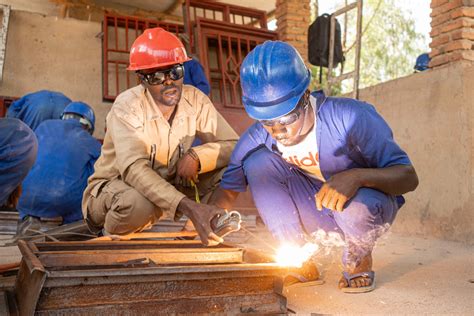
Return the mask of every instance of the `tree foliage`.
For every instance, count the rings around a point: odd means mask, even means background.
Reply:
[[[398,7],[395,0],[365,0],[363,10],[362,39],[359,88],[362,88],[408,75],[413,72],[414,64],[417,56],[424,52],[425,35],[416,32],[414,18],[407,12]],[[347,37],[345,49],[352,48],[345,53],[346,61],[344,67],[344,72],[354,70],[355,45],[352,45],[355,39],[356,23],[356,10],[352,10],[347,16]],[[332,94],[344,93],[352,90],[352,82],[346,80],[342,87],[336,87]],[[313,83],[316,88],[321,88],[318,78],[319,67],[313,67],[314,78]],[[336,10],[344,6],[345,0],[334,1]],[[344,33],[344,15],[337,17]],[[318,0],[320,4],[324,0]],[[319,15],[325,12],[320,11]],[[323,89],[325,85],[323,81]]]

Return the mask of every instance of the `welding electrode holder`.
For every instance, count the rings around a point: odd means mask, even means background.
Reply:
[[[219,236],[219,237],[223,237],[227,235],[232,232],[240,230],[241,224],[241,216],[239,212],[235,211],[231,211],[224,214],[219,214],[214,217],[211,221],[211,227],[215,234]]]

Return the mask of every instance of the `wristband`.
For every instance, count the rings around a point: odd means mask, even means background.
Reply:
[[[189,149],[187,152],[188,155],[193,159],[198,162],[200,162],[199,156],[196,153],[193,149]]]

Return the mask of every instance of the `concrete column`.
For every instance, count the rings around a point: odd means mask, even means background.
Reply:
[[[308,28],[310,21],[310,0],[276,0],[276,7],[275,14],[277,21],[277,30],[280,40],[287,42],[295,47],[301,55],[306,63],[308,59],[307,36]]]
[[[431,25],[432,29],[430,35],[432,40],[430,44],[431,51],[430,56],[431,60],[430,67],[434,68],[445,65],[454,61],[463,60],[474,62],[474,0],[431,0],[431,6],[432,10],[431,14],[432,20]]]

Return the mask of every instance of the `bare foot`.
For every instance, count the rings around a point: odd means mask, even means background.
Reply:
[[[340,280],[338,285],[340,289],[341,288],[349,287],[354,288],[367,287],[372,284],[372,279],[367,276],[363,276],[355,278],[349,284],[343,276]],[[346,267],[346,271],[350,274],[355,274],[364,272],[368,272],[372,270],[372,257],[370,252],[368,255],[363,258],[360,263],[357,267],[353,268]]]

